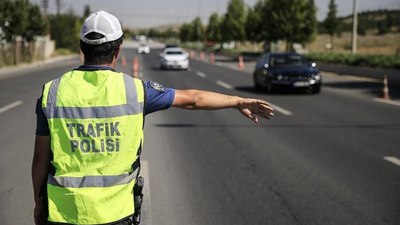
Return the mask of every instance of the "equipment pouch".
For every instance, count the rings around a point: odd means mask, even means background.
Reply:
[[[137,179],[137,181],[134,187],[134,202],[135,212],[133,216],[133,223],[134,225],[138,225],[140,223],[141,219],[141,211],[143,200],[143,194],[144,178],[140,176]]]

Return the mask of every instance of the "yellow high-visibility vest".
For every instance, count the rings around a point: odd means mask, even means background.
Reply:
[[[44,87],[42,98],[42,109],[48,121],[51,138],[51,147],[53,158],[51,162],[52,167],[47,182],[49,221],[54,222],[78,224],[101,224],[113,222],[128,217],[134,213],[134,203],[133,188],[139,172],[139,153],[143,142],[144,104],[144,89],[141,81],[126,75],[108,70],[88,71],[73,70],[54,80],[47,83]]]

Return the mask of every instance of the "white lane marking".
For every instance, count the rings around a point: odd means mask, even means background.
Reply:
[[[382,158],[385,158],[383,159],[394,164],[398,166],[400,166],[400,159],[397,158],[392,156],[386,156]]]
[[[281,113],[287,116],[290,116],[294,114],[290,111],[276,105],[269,102],[268,101],[269,105],[270,105],[275,109],[273,110]]]
[[[140,174],[144,179],[143,196],[143,201],[141,215],[141,224],[150,225],[152,224],[151,210],[150,187],[149,167],[147,160],[141,160],[141,170]]]
[[[17,106],[22,104],[23,102],[21,100],[17,100],[19,101],[16,101],[0,108],[0,113],[6,112],[7,111],[15,107],[17,107]]]
[[[362,81],[374,83],[381,83],[383,82],[382,79],[373,78],[357,76],[349,75],[340,75],[336,73],[324,72],[323,71],[323,76],[327,76],[336,77],[346,78],[352,80]]]
[[[349,75],[345,75],[344,77],[354,80],[360,81],[364,81],[374,83],[382,83],[383,81],[382,79],[378,79],[374,78],[364,77]]]
[[[285,109],[274,104],[270,103],[269,103],[274,109],[274,110],[283,114],[287,116],[290,116],[294,114],[288,110]],[[217,79],[216,83],[221,86],[232,90],[233,88],[233,86],[222,81],[218,80]]]
[[[196,74],[201,77],[204,78],[206,77],[206,74],[202,72],[198,71],[197,70]]]
[[[400,106],[400,102],[387,99],[379,98],[373,98],[373,100],[379,102],[393,105],[398,106]]]
[[[221,86],[225,88],[230,89],[232,90],[233,88],[233,86],[222,81],[218,80],[217,79],[216,83]]]

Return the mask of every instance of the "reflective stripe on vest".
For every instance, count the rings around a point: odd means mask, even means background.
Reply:
[[[91,187],[109,187],[123,184],[127,184],[134,180],[138,176],[139,169],[136,169],[133,173],[129,173],[120,175],[110,176],[96,176],[74,177],[57,177],[50,175],[48,177],[48,184],[61,187],[70,187],[74,188]]]
[[[143,122],[144,90],[141,81],[125,75],[111,71],[71,71],[45,85],[42,101],[42,109],[48,121],[51,137],[51,148],[53,155],[52,166],[55,171],[48,175],[47,183],[49,215],[48,220],[52,222],[75,224],[104,224],[120,220],[134,213],[133,194],[133,188],[140,169],[139,153],[143,140]]]
[[[44,109],[47,118],[78,118],[82,119],[87,118],[101,118],[116,117],[126,115],[138,114],[143,112],[143,103],[138,103],[137,98],[136,89],[132,78],[124,74],[125,89],[127,94],[127,104],[123,105],[112,106],[102,107],[89,107],[85,108],[79,107],[57,107],[57,92],[60,80],[60,78],[55,79],[51,84],[47,100],[47,105]]]

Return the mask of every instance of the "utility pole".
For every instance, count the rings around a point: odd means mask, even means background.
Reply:
[[[62,0],[56,0],[56,12],[57,14],[55,15],[59,16],[61,13],[61,12],[63,5]]]
[[[48,16],[49,2],[49,0],[42,0],[42,7],[43,15],[44,19],[48,25],[47,28],[47,35],[49,38],[50,40],[50,28]]]
[[[49,2],[48,0],[42,0],[42,8],[44,16],[47,17],[48,14]]]
[[[357,0],[353,0],[353,23],[352,40],[352,52],[354,55],[357,51],[357,31],[358,21],[357,4]]]

